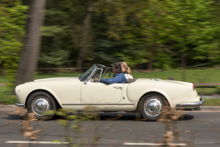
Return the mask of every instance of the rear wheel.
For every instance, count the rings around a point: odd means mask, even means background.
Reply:
[[[148,120],[157,120],[159,117],[162,111],[163,106],[167,106],[168,105],[165,100],[165,99],[162,95],[155,93],[150,93],[152,94],[147,94],[141,98],[141,100],[139,102],[138,106],[138,110],[141,115]]]
[[[51,110],[55,110],[57,109],[57,105],[56,102],[53,97],[49,94],[45,92],[36,92],[32,94],[31,94],[29,98],[28,97],[27,106],[28,113],[34,113],[37,118],[40,119],[44,119],[42,120],[48,119],[52,119],[55,114],[49,115],[42,114],[45,112]]]

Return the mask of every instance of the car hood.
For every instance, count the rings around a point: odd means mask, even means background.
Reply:
[[[33,81],[36,82],[44,82],[49,81],[47,82],[54,81],[61,81],[65,80],[63,81],[69,80],[67,81],[72,80],[76,80],[79,78],[77,77],[61,77],[57,78],[51,78],[37,79]]]
[[[168,83],[179,84],[184,85],[193,86],[193,84],[188,82],[177,81],[173,80],[163,80],[159,79],[155,78],[157,79],[151,78],[153,79],[147,79],[141,78],[136,80],[138,81],[136,82],[154,82],[152,81],[159,82]]]

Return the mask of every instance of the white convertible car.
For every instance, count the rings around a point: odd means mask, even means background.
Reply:
[[[167,106],[178,109],[188,109],[195,110],[199,108],[204,102],[197,93],[192,83],[168,80],[139,78],[127,83],[106,84],[98,82],[93,82],[94,78],[110,78],[114,74],[111,72],[111,68],[100,64],[94,64],[91,68],[86,71],[82,76],[76,77],[51,78],[43,79],[39,79],[19,85],[15,88],[16,95],[19,102],[15,106],[23,107],[27,109],[29,113],[34,112],[38,118],[42,119],[46,117],[43,112],[50,110],[55,110],[59,108],[68,109],[82,110],[89,105],[95,106],[99,111],[137,111],[145,118],[149,120],[157,120],[160,115],[163,106]],[[50,118],[53,116],[48,116],[46,118]]]

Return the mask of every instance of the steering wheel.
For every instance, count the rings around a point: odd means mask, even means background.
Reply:
[[[96,75],[97,79],[98,77],[97,73],[96,72],[94,75],[94,79]]]
[[[98,79],[98,76],[96,72],[93,76],[93,78],[91,78],[91,81],[94,82],[100,82],[98,81],[93,80],[96,78]]]

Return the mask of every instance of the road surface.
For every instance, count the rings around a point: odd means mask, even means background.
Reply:
[[[74,134],[70,127],[62,127],[58,122],[61,118],[57,116],[53,119],[48,121],[35,121],[31,123],[35,130],[39,129],[43,130],[38,135],[36,141],[32,141],[28,139],[20,131],[23,125],[19,124],[25,118],[14,114],[8,114],[8,110],[1,110],[0,121],[0,146],[5,147],[17,147],[17,145],[21,143],[24,145],[42,147],[55,147],[68,146],[69,141],[65,139],[68,132],[72,133],[70,135],[73,139],[75,135],[80,137],[71,142],[80,143],[85,141],[89,142],[85,146],[109,147],[114,146],[128,147],[133,146],[159,146],[164,144],[160,142],[164,139],[164,134],[168,131],[176,131],[180,133],[179,136],[183,140],[177,141],[175,137],[173,143],[180,146],[220,147],[220,110],[208,110],[210,109],[199,111],[185,111],[182,120],[175,121],[170,123],[172,128],[172,129],[167,130],[167,124],[159,122],[152,121],[140,120],[138,113],[127,113],[123,112],[115,113],[99,113],[101,119],[88,121],[81,123],[81,127],[84,132],[76,134]],[[63,142],[63,144],[56,142],[51,142],[54,140],[58,140]]]

